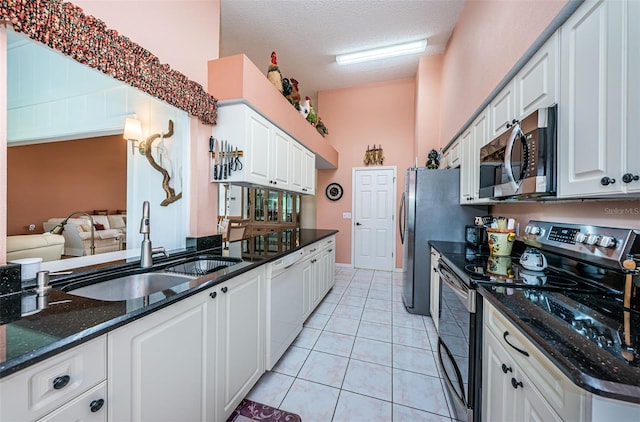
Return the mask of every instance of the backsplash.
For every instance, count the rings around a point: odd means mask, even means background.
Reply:
[[[491,213],[496,216],[506,216],[516,218],[520,224],[522,230],[529,220],[555,221],[559,222],[639,229],[640,231],[640,199],[628,201],[594,200],[579,200],[556,202],[551,201],[541,202],[524,202],[495,204],[491,208]]]

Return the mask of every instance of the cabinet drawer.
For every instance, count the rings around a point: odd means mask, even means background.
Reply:
[[[107,395],[107,383],[105,381],[51,413],[38,421],[41,422],[65,422],[72,421],[95,422],[103,422],[107,421],[107,407],[106,403]]]
[[[563,420],[584,420],[586,404],[588,393],[574,384],[530,341],[508,319],[492,306],[485,306],[485,327],[495,334],[502,347],[509,352],[512,358],[534,385],[544,394],[545,398]],[[514,348],[527,352],[530,356],[526,356]]]
[[[46,360],[38,364],[3,379],[0,383],[0,421],[24,421],[37,419],[57,408],[106,379],[106,337],[103,336]]]

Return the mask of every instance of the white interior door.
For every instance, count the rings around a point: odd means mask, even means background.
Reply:
[[[377,168],[353,168],[353,175],[354,191],[353,204],[353,257],[354,267],[378,270],[392,271],[394,267],[395,235],[395,196],[396,167],[379,167]]]

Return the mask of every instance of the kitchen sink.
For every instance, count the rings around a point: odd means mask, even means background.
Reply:
[[[170,274],[158,272],[150,272],[148,273],[136,274],[124,276],[76,288],[64,289],[69,294],[106,301],[119,301],[133,299],[148,296],[154,293],[160,292],[164,292],[169,296],[176,293],[170,289],[174,287],[187,282],[196,277],[179,274]]]
[[[179,292],[174,288],[193,279],[216,272],[241,263],[241,259],[211,255],[200,255],[159,268],[158,271],[124,275],[103,281],[98,281],[91,284],[84,282],[75,283],[65,286],[62,290],[72,295],[107,301],[121,301],[144,297],[162,291],[167,297]],[[186,285],[180,291],[188,289],[190,285]]]

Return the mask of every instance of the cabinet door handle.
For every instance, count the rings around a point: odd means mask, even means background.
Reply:
[[[613,184],[617,181],[613,178],[607,177],[606,176],[602,178],[600,182],[602,186],[606,186],[610,184]]]
[[[53,387],[55,390],[59,390],[67,386],[70,380],[70,376],[68,375],[65,375],[57,377],[53,380]]]
[[[217,292],[213,291],[215,292],[211,292],[210,295],[210,296],[212,299],[216,298],[217,294]]]
[[[522,388],[523,387],[523,383],[518,381],[514,378],[512,378],[511,381],[511,383],[514,389],[517,389],[518,387]]]
[[[221,290],[223,293],[227,293],[228,289],[228,288],[229,287],[225,286],[221,288]]]
[[[97,399],[99,400],[95,400],[90,403],[90,411],[94,413],[99,411],[103,406],[105,401],[103,400],[105,399]]]
[[[638,175],[634,175],[631,173],[627,173],[622,176],[622,179],[624,183],[630,183],[633,181],[638,181],[640,178],[640,176]]]
[[[309,251],[310,252],[314,252],[318,249],[316,248],[314,248]]]
[[[332,252],[334,250],[332,248],[328,250],[328,252]]]
[[[503,372],[504,373],[513,372],[512,368],[507,366],[507,365],[503,363],[501,367]]]
[[[506,343],[514,349],[520,353],[528,357],[529,355],[529,353],[517,347],[510,343],[507,337],[509,334],[508,330],[507,332],[506,330],[503,335],[503,337]]]

